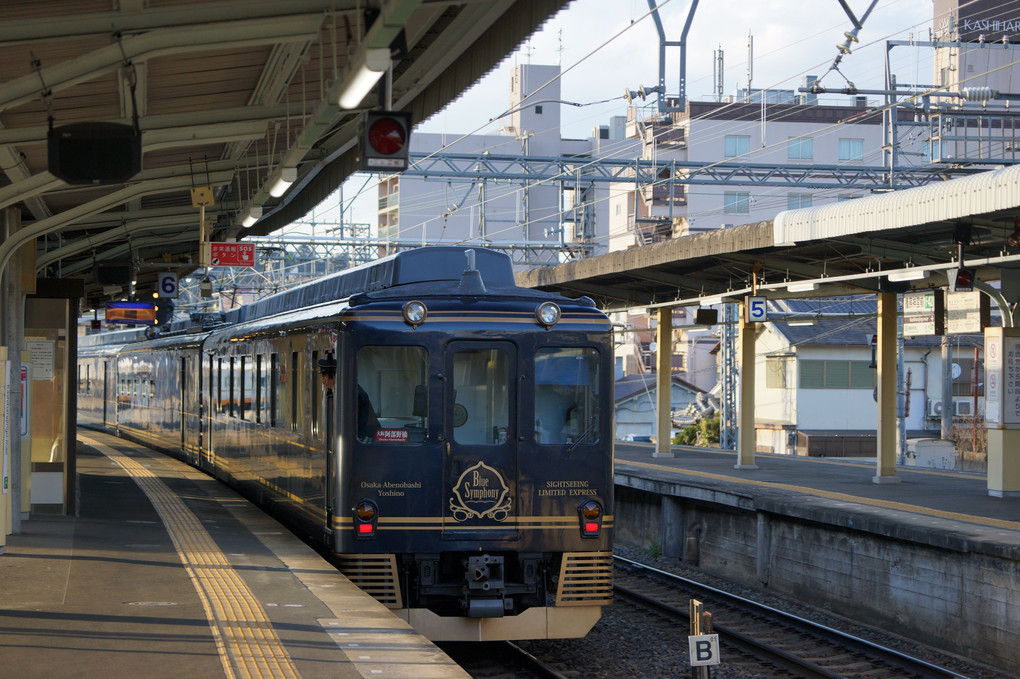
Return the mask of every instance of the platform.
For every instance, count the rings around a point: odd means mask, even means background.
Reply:
[[[976,473],[933,470],[904,465],[897,468],[898,483],[875,484],[872,480],[875,474],[875,463],[857,460],[766,454],[755,455],[755,469],[736,469],[737,456],[735,452],[683,446],[672,446],[674,457],[653,457],[655,444],[617,443],[615,447],[616,472],[631,471],[639,475],[677,474],[706,481],[743,485],[748,489],[784,491],[901,512],[907,512],[974,524],[992,529],[996,538],[1011,541],[1020,549],[1020,498],[997,498],[988,495],[985,475]],[[976,536],[984,531],[975,526]],[[1000,528],[1016,533],[1003,533]]]
[[[736,468],[737,453],[673,446],[674,457],[654,457],[654,444],[617,444],[615,452],[616,542],[658,550],[663,556],[679,558],[731,580],[774,592],[872,626],[1012,672],[1020,661],[1020,498],[989,497],[984,474],[897,467],[894,483],[874,484],[875,461],[756,454],[753,468]]]
[[[0,676],[32,678],[185,677],[352,679],[364,677],[463,678],[469,676],[438,648],[357,587],[274,520],[217,481],[176,460],[101,433],[79,433],[78,480],[81,501],[79,517],[31,517],[20,535],[12,536],[0,560]]]

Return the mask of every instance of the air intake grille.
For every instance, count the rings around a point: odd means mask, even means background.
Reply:
[[[402,608],[403,604],[398,583],[396,561],[395,556],[391,554],[348,554],[340,556],[340,570],[351,582],[389,608]]]
[[[578,553],[565,553],[562,561],[556,600],[556,606],[580,606],[609,605],[612,599],[612,552],[580,552]]]

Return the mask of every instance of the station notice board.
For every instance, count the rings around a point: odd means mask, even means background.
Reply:
[[[988,427],[998,429],[1020,429],[1020,328],[989,327],[985,329],[985,419]]]

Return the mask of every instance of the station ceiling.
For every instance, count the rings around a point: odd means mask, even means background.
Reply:
[[[38,238],[36,263],[41,277],[85,278],[88,306],[99,306],[114,295],[97,282],[94,269],[101,263],[133,263],[138,290],[153,289],[157,272],[175,268],[184,274],[197,267],[200,212],[191,194],[194,187],[212,186],[213,203],[204,210],[213,241],[268,234],[305,215],[357,169],[360,111],[387,106],[379,85],[357,110],[341,110],[336,100],[360,55],[368,48],[390,48],[393,60],[390,108],[410,112],[415,123],[437,112],[491,69],[569,0],[86,0],[41,2],[12,0],[0,6],[0,207],[20,206],[21,238]],[[143,151],[141,172],[129,180],[109,185],[72,185],[50,174],[47,139],[50,128],[91,121],[133,125],[136,113]],[[297,168],[296,180],[279,199],[268,195],[268,179],[285,163]],[[263,206],[262,218],[248,230],[238,225],[243,213],[254,203]]]

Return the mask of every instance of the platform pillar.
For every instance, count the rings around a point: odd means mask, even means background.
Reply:
[[[8,359],[8,348],[0,345],[0,554],[6,544],[6,536],[12,533],[12,496],[10,490],[11,460],[12,454],[10,443],[12,435],[10,423],[11,419],[11,397],[8,382],[10,374],[10,363]]]
[[[901,480],[896,476],[897,444],[898,431],[897,424],[897,344],[898,322],[897,295],[893,293],[879,292],[878,297],[878,319],[876,356],[877,372],[876,378],[878,419],[876,438],[876,474],[873,478],[874,483],[896,483]]]
[[[671,433],[672,427],[671,413],[672,405],[672,307],[661,307],[657,309],[656,350],[656,442],[653,457],[673,457]]]
[[[985,329],[984,355],[985,359],[985,422],[987,429],[987,481],[988,495],[996,497],[1020,497],[1020,328],[1004,327],[990,327]]]
[[[754,403],[755,387],[755,354],[756,324],[746,322],[745,302],[740,303],[738,328],[739,354],[739,393],[740,397],[738,415],[738,462],[733,468],[740,469],[758,469],[755,460],[756,443]]]

